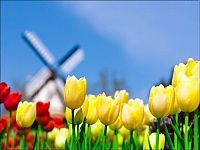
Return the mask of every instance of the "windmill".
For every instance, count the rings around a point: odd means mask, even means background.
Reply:
[[[23,39],[26,41],[33,51],[39,58],[43,63],[46,67],[41,68],[39,72],[33,77],[30,80],[26,85],[25,88],[26,95],[32,100],[35,101],[41,100],[39,101],[46,101],[50,100],[50,113],[52,116],[55,115],[63,115],[64,113],[65,108],[63,104],[63,94],[64,84],[66,79],[66,75],[70,73],[84,58],[84,53],[80,46],[76,45],[56,63],[54,57],[47,48],[38,37],[36,34],[30,31],[25,31],[23,34]]]

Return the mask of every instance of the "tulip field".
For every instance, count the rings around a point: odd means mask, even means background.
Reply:
[[[21,91],[12,91],[12,88],[5,82],[0,82],[0,104],[7,110],[7,114],[1,115],[0,122],[0,149],[6,149],[15,150],[19,149],[26,150],[63,150],[101,150],[111,149],[140,150],[163,149],[186,150],[198,150],[200,146],[199,132],[200,94],[199,90],[200,82],[200,61],[189,58],[186,64],[182,63],[175,65],[172,78],[171,85],[165,86],[161,84],[158,86],[153,86],[150,90],[148,104],[144,104],[143,100],[139,98],[130,98],[126,90],[117,90],[113,96],[109,96],[104,93],[97,95],[92,95],[87,93],[87,82],[85,77],[78,79],[74,76],[68,76],[63,91],[63,101],[66,107],[65,114],[51,116],[49,110],[50,102],[44,102],[40,101],[34,102],[31,100],[23,100]]]

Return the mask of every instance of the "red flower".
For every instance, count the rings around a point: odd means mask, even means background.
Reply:
[[[19,102],[20,102],[22,95],[21,93],[17,92],[11,92],[8,96],[4,102],[4,105],[7,110],[10,111],[16,110]]]
[[[52,121],[49,121],[47,125],[44,126],[44,130],[49,131],[50,131],[54,128],[55,124],[54,121],[50,120]]]
[[[21,131],[22,129],[16,122],[16,118],[12,118],[11,127],[16,131]]]
[[[8,95],[9,95],[10,91],[10,87],[4,82],[0,82],[0,103],[3,103]]]
[[[55,123],[56,124],[61,125],[59,124],[64,124],[65,120],[63,117],[55,116],[57,117],[52,118]]]
[[[36,120],[39,124],[45,125],[49,122],[50,116],[48,111],[47,114],[43,115],[45,116],[37,117]]]
[[[37,116],[43,116],[47,113],[49,113],[48,108],[49,110],[50,102],[49,101],[45,103],[45,102],[38,101],[36,105],[37,112]]]
[[[6,114],[5,116],[2,117],[0,121],[0,133],[7,127],[9,118]]]

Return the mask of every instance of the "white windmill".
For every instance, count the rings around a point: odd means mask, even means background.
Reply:
[[[26,84],[25,89],[26,94],[31,100],[36,101],[40,100],[41,101],[46,101],[50,100],[50,112],[51,116],[56,115],[64,115],[64,112],[65,108],[63,104],[63,94],[65,79],[64,75],[65,76],[71,72],[84,58],[84,53],[82,49],[78,46],[74,46],[67,54],[63,56],[63,58],[56,63],[55,64],[55,60],[53,56],[48,49],[41,41],[37,36],[35,33],[29,31],[25,31],[23,35],[23,37],[25,40],[40,59],[43,63],[44,63],[45,67],[41,68],[39,72],[34,76],[30,79],[30,81]]]

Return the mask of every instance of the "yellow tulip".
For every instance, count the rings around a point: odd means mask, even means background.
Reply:
[[[190,58],[189,58],[187,63],[186,65],[181,63],[177,66],[177,64],[174,68],[174,70],[172,84],[175,88],[175,94],[177,101],[178,104],[181,110],[185,112],[191,112],[198,108],[200,100],[199,94],[200,81],[199,77],[200,73],[200,62],[194,60]]]
[[[70,137],[71,135],[68,129],[66,128],[61,128],[57,134],[55,138],[55,142],[54,145],[55,143],[55,148],[58,149],[65,149],[65,144],[66,138],[68,143],[70,142]]]
[[[181,63],[178,65],[179,66],[175,65],[173,75],[172,81],[172,85],[175,87],[181,82],[181,78],[185,76],[186,65],[182,63]]]
[[[173,115],[179,113],[181,110],[179,105],[178,104],[176,96],[175,95],[174,100],[171,106],[170,115]]]
[[[139,127],[139,124],[140,126],[143,120],[144,114],[144,106],[143,101],[137,98],[134,100],[130,99],[127,104],[123,104],[122,113],[122,122],[125,127],[130,130],[133,130]]]
[[[81,124],[84,118],[86,117],[88,109],[88,103],[89,103],[87,99],[86,99],[81,107],[82,108],[75,109],[74,112],[75,117],[74,118],[75,124]],[[72,124],[72,119],[71,108],[70,110],[67,106],[66,108],[65,115],[66,116],[66,120],[71,124]]]
[[[122,118],[121,111],[120,111],[117,119],[114,123],[109,126],[111,129],[116,130],[120,129],[122,125]]]
[[[124,140],[129,141],[130,137],[130,131],[126,128],[123,126],[118,130],[120,135],[122,135],[123,139],[126,139]]]
[[[118,102],[113,100],[109,95],[108,98],[105,94],[105,93],[98,95],[97,98],[98,103],[97,106],[98,117],[101,122],[105,125],[109,125],[115,122],[116,121],[119,114],[120,109],[119,104]]]
[[[153,86],[150,91],[149,102],[148,104],[150,111],[154,117],[155,116],[156,118],[160,118],[168,116],[170,114],[171,108],[173,104],[174,98],[174,90],[173,86],[170,85],[165,88],[163,85],[158,85],[160,86]]]
[[[114,132],[114,131],[108,127],[107,130],[107,132],[106,137],[108,141],[112,143],[114,140],[114,135],[115,137]]]
[[[67,107],[71,109],[72,110],[74,110],[81,107],[84,102],[87,88],[86,81],[86,79],[85,78],[81,78],[78,80],[75,76],[69,77],[71,76],[68,76],[66,82],[64,90],[64,101]]]
[[[31,102],[23,101],[25,102],[20,102],[18,105],[16,115],[16,120],[17,124],[21,127],[25,127],[26,128],[31,127],[36,118],[36,104],[32,102]]]
[[[123,143],[123,136],[121,134],[117,134],[118,146],[120,149],[122,147]]]
[[[156,118],[152,115],[149,109],[149,107],[147,103],[144,107],[144,121],[145,119],[144,123],[145,125],[149,125],[153,123],[153,122]]]
[[[156,146],[156,133],[151,133],[151,136],[150,134],[149,139],[152,149],[155,150]],[[165,135],[163,134],[159,134],[159,148],[157,149],[161,150],[162,149],[163,150],[165,145]],[[149,150],[150,149],[148,139],[148,133],[147,132],[149,131],[147,131],[144,137],[143,146],[143,150]]]
[[[99,121],[101,120],[97,120],[97,122],[92,125],[91,126],[91,135],[95,137],[99,136],[103,131],[104,129],[104,125]]]
[[[54,141],[57,134],[58,134],[59,130],[58,128],[54,128],[53,130],[47,133],[47,139],[51,141]]]
[[[86,123],[90,124],[91,125],[95,123],[98,119],[97,111],[96,106],[97,108],[96,104],[97,106],[97,100],[95,96],[94,95],[90,95],[85,99],[87,99],[89,103],[88,106],[88,112],[86,116]]]
[[[177,101],[182,111],[187,112],[191,112],[197,109],[199,105],[199,89],[196,80],[187,78],[185,80],[181,80],[184,82],[179,83],[179,84],[175,89],[175,90]]]
[[[124,103],[127,103],[128,99],[128,92],[127,94],[126,90],[119,90],[121,91],[116,91],[114,96],[114,100],[118,101],[120,104],[120,105]]]

